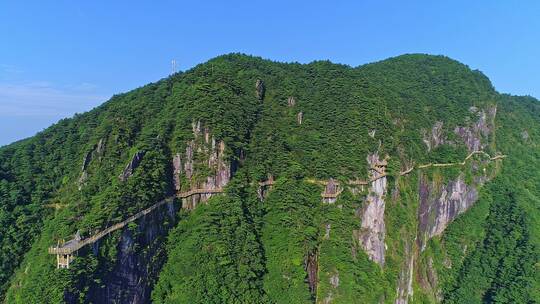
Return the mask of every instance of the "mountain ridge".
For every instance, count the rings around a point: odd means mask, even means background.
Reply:
[[[510,186],[521,180],[520,172],[502,168],[521,166],[521,158],[535,163],[537,133],[532,126],[539,124],[539,107],[536,99],[497,94],[487,77],[448,57],[408,54],[353,68],[320,60],[306,64],[274,62],[251,56],[228,54],[126,93],[118,94],[93,110],[60,122],[31,138],[0,148],[0,197],[3,201],[3,247],[15,240],[18,248],[2,250],[3,270],[14,275],[0,277],[8,302],[40,302],[47,293],[51,302],[149,302],[185,301],[202,302],[348,303],[352,301],[396,303],[459,302],[470,297],[471,275],[461,263],[474,266],[475,255],[490,257],[491,247],[481,247],[484,237],[497,234],[499,225],[482,226],[491,221],[487,209],[495,213],[513,205],[510,213],[534,219],[536,211],[527,216],[519,212],[527,208],[535,211],[534,200],[527,200],[522,188],[512,190],[521,203],[503,203],[495,185]],[[120,220],[177,191],[185,191],[202,187],[227,186],[226,196],[197,196],[165,209],[109,237],[75,259],[74,270],[56,270],[45,248],[79,230],[87,235]],[[321,202],[320,191],[336,191],[303,182],[303,177],[344,180],[378,175],[369,168],[386,156],[390,156],[384,181],[367,189],[352,186],[331,201]],[[413,164],[460,162],[473,151],[509,154],[509,160],[498,166],[476,158],[463,169],[433,169],[404,178],[397,173]],[[512,286],[497,292],[491,287],[508,284],[491,278],[482,288],[493,297],[506,297]],[[517,239],[531,248],[521,267],[528,269],[538,253],[534,238]],[[271,178],[277,183],[264,191],[262,205],[253,184]],[[461,233],[452,228],[452,221],[464,221],[476,233]],[[535,236],[534,226],[519,223],[509,228]],[[53,212],[46,208],[50,203],[68,206]],[[446,269],[447,261],[460,265],[457,270]],[[442,248],[474,248],[469,253]],[[46,276],[49,284],[43,285],[37,278]],[[428,210],[429,217],[422,218],[420,209]],[[133,264],[144,266],[147,270],[141,273]],[[231,282],[221,285],[215,282],[227,278]],[[451,229],[452,240],[441,230]],[[8,228],[18,221],[19,230]],[[141,151],[141,161],[132,162]],[[535,185],[528,192],[537,194]],[[166,220],[161,228],[157,219]],[[204,244],[216,244],[215,250]]]

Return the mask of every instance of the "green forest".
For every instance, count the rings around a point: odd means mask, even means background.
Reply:
[[[56,123],[35,136],[0,148],[0,303],[290,303],[540,303],[540,102],[531,97],[500,94],[483,73],[444,56],[408,54],[357,67],[317,61],[308,64],[276,62],[242,54],[227,54],[126,93],[118,94],[93,110]],[[77,251],[69,269],[57,269],[56,256],[48,253],[48,248],[79,234],[84,240],[164,199],[174,197],[172,201]],[[223,188],[223,193],[182,198],[174,194],[205,187]],[[339,191],[335,201],[323,198],[329,179],[337,182]],[[387,161],[383,175],[373,168],[374,159]],[[272,186],[258,184],[272,179]]]

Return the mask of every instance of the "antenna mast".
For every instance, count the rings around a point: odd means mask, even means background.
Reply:
[[[171,61],[172,69],[171,75],[176,73],[177,64],[175,59],[174,59]]]

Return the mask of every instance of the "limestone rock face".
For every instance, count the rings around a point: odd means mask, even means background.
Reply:
[[[315,251],[313,252],[309,252],[305,260],[305,269],[307,273],[307,278],[310,291],[313,294],[315,294],[317,289],[318,275],[318,253],[319,252]]]
[[[269,192],[272,188],[272,185],[274,181],[274,178],[272,174],[268,174],[266,181],[265,180],[261,186],[260,184],[257,191],[257,195],[260,201],[264,201],[264,200],[267,196]]]
[[[330,274],[329,281],[330,285],[332,288],[327,294],[324,298],[321,303],[328,304],[332,303],[334,298],[334,290],[338,288],[340,284],[339,272],[338,271],[334,269]]]
[[[475,108],[469,110],[478,117],[477,121],[473,123],[468,126],[459,126],[454,129],[454,133],[460,137],[468,148],[469,152],[478,151],[483,150],[487,146],[488,142],[487,137],[493,132],[494,128],[494,122],[497,110],[497,106],[493,106],[486,109],[479,110]]]
[[[470,152],[483,150],[488,145],[488,136],[494,131],[494,121],[497,110],[496,106],[491,106],[484,109],[480,109],[474,106],[469,108],[469,112],[473,115],[473,119],[467,118],[469,122],[462,126],[456,126],[454,129],[454,134],[456,134],[467,147]],[[448,140],[444,133],[443,129],[444,123],[437,120],[430,131],[423,130],[423,141],[426,145],[429,152],[441,145],[447,144],[455,146],[456,142]]]
[[[329,223],[325,224],[325,233],[323,239],[326,240],[330,239],[331,225],[332,224]]]
[[[398,283],[396,293],[396,297],[395,304],[407,304],[409,299],[413,297],[413,283],[414,261],[415,255],[413,251],[413,244],[408,241],[405,244],[405,261],[398,278]]]
[[[225,143],[222,141],[216,141],[208,128],[202,128],[200,121],[192,124],[194,139],[188,142],[184,153],[176,153],[173,159],[173,182],[177,193],[184,193],[196,189],[208,189],[212,190],[221,189],[227,185],[231,178],[232,174],[231,165],[225,154]],[[192,209],[196,207],[198,203],[207,201],[213,194],[197,194],[183,199],[183,208]],[[203,177],[200,171],[211,172]]]
[[[82,166],[81,171],[86,171],[89,165],[91,160],[92,160],[92,155],[94,151],[93,149],[92,151],[88,152],[83,159],[83,163]]]
[[[150,298],[153,282],[149,279],[157,275],[166,259],[158,255],[162,252],[159,250],[160,244],[156,239],[166,237],[168,230],[172,227],[162,224],[169,221],[173,227],[177,221],[175,205],[172,202],[161,207],[156,211],[142,217],[137,222],[137,233],[127,228],[123,229],[117,249],[116,259],[112,269],[103,276],[103,281],[90,287],[87,297],[89,303],[133,303],[137,304],[150,303]],[[79,303],[79,298],[66,293],[65,297],[68,303]]]
[[[255,85],[257,98],[261,101],[264,99],[265,93],[265,85],[263,81],[259,79],[258,78]]]
[[[133,175],[134,171],[140,164],[144,156],[145,152],[146,151],[137,151],[133,156],[129,163],[128,163],[123,171],[119,176],[120,181],[125,182],[132,175]]]
[[[81,175],[78,181],[78,189],[81,190],[87,180],[89,176],[88,172],[88,168],[92,160],[98,158],[100,161],[104,152],[105,146],[105,141],[102,137],[97,144],[93,146],[91,150],[85,154],[83,158],[81,170]]]
[[[443,122],[439,121],[437,121],[432,128],[433,129],[429,132],[424,132],[423,137],[423,141],[426,145],[428,150],[428,152],[437,147],[440,145],[445,144],[446,140],[443,136]]]
[[[295,106],[296,102],[295,98],[291,96],[291,97],[288,98],[287,102],[289,107],[291,107]]]
[[[419,276],[418,279],[419,283],[423,290],[428,292],[433,295],[437,302],[442,302],[443,299],[442,294],[438,286],[438,276],[436,271],[434,265],[433,257],[430,256],[427,261],[425,268],[425,276]]]
[[[433,183],[429,183],[425,178],[421,178],[419,191],[420,199],[420,204],[418,212],[419,227],[418,231],[421,250],[423,250],[428,240],[434,236],[439,235],[443,232],[450,222],[454,220],[458,215],[464,212],[472,206],[478,200],[478,191],[475,187],[465,184],[463,176],[461,174],[456,180],[452,180],[445,185],[437,186]]]
[[[98,143],[96,147],[95,151],[100,157],[102,156],[105,148],[105,142],[104,138],[101,138]]]
[[[356,234],[360,245],[365,251],[370,259],[382,266],[384,265],[385,259],[385,224],[384,220],[385,204],[385,197],[387,190],[387,177],[382,177],[382,173],[376,170],[372,170],[370,174],[372,179],[376,179],[371,185],[366,201],[366,206],[360,211],[361,225],[361,230]],[[383,162],[379,158],[378,153],[368,155],[367,161],[372,168]]]
[[[526,142],[528,140],[530,136],[529,135],[529,134],[527,130],[523,130],[521,133],[522,140],[523,138]]]
[[[175,189],[178,193],[181,189],[181,184],[180,175],[182,171],[182,160],[181,155],[182,154],[178,153],[173,157],[173,182]]]
[[[303,112],[299,112],[297,115],[297,122],[300,126],[302,124],[303,120]]]

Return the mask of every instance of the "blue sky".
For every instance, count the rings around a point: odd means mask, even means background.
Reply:
[[[126,91],[169,75],[171,59],[176,59],[180,69],[184,70],[218,55],[231,52],[242,52],[275,60],[306,62],[323,59],[355,66],[406,53],[444,54],[484,72],[500,92],[540,97],[540,1],[274,1],[120,1],[29,1],[1,0],[0,5],[0,146],[30,136],[64,117],[89,110],[105,101],[113,94]]]

